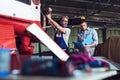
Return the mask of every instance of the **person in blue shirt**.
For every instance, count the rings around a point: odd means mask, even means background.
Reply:
[[[68,23],[69,18],[67,16],[63,16],[60,20],[60,24],[59,24],[54,20],[51,18],[51,14],[47,14],[46,16],[50,23],[52,27],[54,27],[56,29],[54,39],[54,40],[67,54],[69,52],[68,47],[68,42],[71,30],[68,28],[67,29]],[[50,7],[50,9],[51,9],[51,8]]]
[[[95,29],[91,28],[87,26],[87,23],[85,17],[83,16],[80,18],[81,20],[80,20],[80,28],[81,28],[81,31],[78,33],[78,35],[77,35],[77,41],[81,43],[84,43],[84,45],[80,47],[79,47],[79,52],[88,52],[90,56],[93,56],[94,55],[94,51],[96,46],[97,46],[98,43],[98,35]],[[91,40],[91,43],[90,43],[90,40]],[[84,42],[85,40],[86,42]],[[90,38],[92,38],[90,39]],[[88,43],[87,43],[88,42]]]

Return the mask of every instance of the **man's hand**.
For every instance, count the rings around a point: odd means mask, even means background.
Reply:
[[[47,10],[48,10],[46,16],[48,19],[51,18],[52,8],[49,7]]]
[[[48,11],[51,15],[52,11],[52,8],[49,7],[48,10]]]
[[[53,13],[52,12],[52,8],[48,7],[44,7],[41,9],[43,14],[45,15]]]

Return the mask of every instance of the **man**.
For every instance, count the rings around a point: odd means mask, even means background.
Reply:
[[[51,18],[51,13],[50,15],[51,12],[48,14],[46,14],[46,16],[49,21],[52,27],[53,26],[56,30],[54,38],[55,42],[67,53],[69,52],[68,49],[68,41],[70,34],[71,31],[68,27],[67,29],[68,21],[68,17],[66,16],[62,17],[60,21],[60,25],[55,21]],[[50,7],[49,9],[50,11],[52,11]]]
[[[90,56],[91,55],[94,55],[94,50],[98,43],[98,36],[96,30],[87,26],[87,24],[86,20],[84,16],[83,16],[79,19],[81,19],[80,24],[81,32],[78,33],[78,42],[83,43],[83,42],[86,44],[79,48],[80,53],[81,52],[88,52]],[[89,43],[83,41],[88,41],[88,42],[91,40],[91,43]],[[90,38],[91,38],[92,39],[90,39]],[[87,39],[88,39],[89,40],[87,40]]]

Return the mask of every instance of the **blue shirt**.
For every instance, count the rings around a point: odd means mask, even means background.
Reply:
[[[66,50],[67,53],[68,51],[68,41],[70,34],[71,30],[68,28],[63,28],[67,31],[66,32],[65,34],[58,30],[55,32],[54,40],[61,48]]]
[[[80,31],[82,32],[78,33],[78,42],[83,42],[88,36],[92,36],[93,44],[94,42],[97,46],[98,42],[98,37],[97,33],[95,29],[91,28],[88,27],[85,31]],[[90,47],[94,49],[96,47]]]

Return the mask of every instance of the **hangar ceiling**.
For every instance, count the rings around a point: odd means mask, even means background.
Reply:
[[[71,25],[78,24],[78,22],[77,21],[80,16],[85,16],[87,20],[88,21],[96,24],[100,23],[98,24],[104,24],[109,25],[109,27],[111,26],[120,27],[120,0],[41,0],[41,4],[44,5],[50,6],[53,10],[52,15],[53,18],[57,20],[62,16],[69,16],[69,17],[71,21],[69,21]]]

